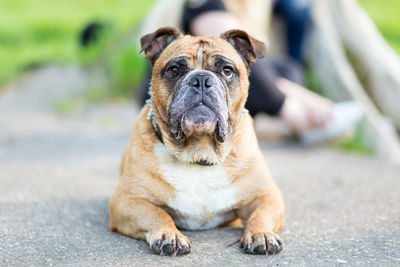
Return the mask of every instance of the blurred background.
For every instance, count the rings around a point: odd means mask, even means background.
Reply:
[[[143,55],[139,54],[139,46],[136,35],[142,20],[151,7],[154,1],[116,1],[100,0],[95,2],[88,0],[57,1],[11,0],[2,0],[0,4],[1,15],[0,20],[2,26],[0,32],[0,57],[2,64],[0,71],[0,85],[3,89],[10,83],[33,69],[53,64],[67,65],[72,64],[78,64],[88,68],[101,65],[105,70],[107,84],[102,88],[88,88],[89,100],[95,100],[131,97],[133,93],[143,78],[145,61]],[[379,0],[359,0],[360,5],[367,11],[390,46],[399,54],[400,50],[400,23],[398,17],[400,9],[400,2],[393,0],[386,1],[384,5]],[[105,28],[94,42],[84,48],[80,43],[80,36],[85,27],[94,22],[100,22]]]
[[[0,4],[0,25],[0,59],[2,63],[0,70],[0,95],[18,81],[38,70],[54,66],[62,67],[73,66],[78,67],[78,72],[84,76],[84,87],[79,94],[64,93],[65,97],[56,99],[50,104],[54,112],[62,114],[73,113],[95,103],[131,100],[138,97],[138,89],[143,81],[147,66],[143,54],[139,53],[139,33],[144,18],[155,1],[116,1],[100,0],[95,2],[83,0],[62,1],[2,0]],[[358,2],[367,12],[389,45],[398,55],[400,51],[400,22],[397,15],[400,10],[400,1],[390,0],[383,5],[379,0],[359,0]],[[381,154],[387,145],[374,144],[381,134],[364,128],[345,140],[335,144],[343,149],[365,153],[373,153],[377,151]],[[334,100],[342,100],[342,96],[337,97],[336,89],[324,90],[325,84],[330,84],[319,77],[318,66],[309,63],[306,72],[306,86],[313,91],[327,96]],[[364,139],[365,135],[373,136],[371,142],[371,137]],[[365,46],[371,45],[365,39]],[[344,87],[347,85],[338,84],[337,87]],[[347,53],[348,58],[352,57],[351,53]],[[47,97],[36,95],[37,98]],[[366,126],[375,128],[380,126]]]
[[[141,107],[139,95],[149,67],[139,46],[139,37],[163,25],[162,19],[171,23],[177,0],[0,0],[0,265],[11,266],[96,265],[149,265],[190,266],[194,263],[205,263],[217,266],[258,265],[262,266],[289,265],[319,266],[344,264],[366,266],[400,266],[400,144],[399,140],[400,120],[400,0],[314,0],[312,7],[312,25],[305,44],[305,87],[335,102],[352,101],[360,107],[362,119],[353,120],[355,109],[341,113],[340,119],[353,121],[350,128],[328,142],[320,142],[318,134],[311,135],[317,142],[310,144],[281,132],[271,117],[257,115],[255,124],[261,147],[274,178],[284,194],[287,208],[284,228],[280,233],[286,247],[281,254],[270,257],[245,256],[237,245],[229,246],[241,235],[241,230],[228,228],[184,233],[193,241],[193,253],[181,258],[155,257],[145,243],[109,231],[108,201],[119,179],[119,165],[135,120]],[[270,24],[269,57],[280,53],[282,33],[281,21],[274,16]],[[204,0],[187,0],[199,4]],[[278,2],[259,0],[265,3]]]

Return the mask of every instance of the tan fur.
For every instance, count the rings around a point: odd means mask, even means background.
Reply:
[[[153,92],[152,98],[155,116],[162,133],[165,147],[172,156],[183,163],[192,161],[197,152],[216,161],[222,166],[236,195],[234,196],[235,204],[230,208],[243,222],[245,226],[242,242],[244,247],[271,246],[276,245],[279,238],[274,232],[280,229],[282,225],[284,210],[284,203],[282,195],[272,178],[266,165],[254,132],[252,118],[248,115],[242,114],[248,91],[248,70],[242,59],[233,47],[225,41],[219,38],[205,38],[185,36],[170,44],[154,63],[152,84]],[[146,117],[149,108],[144,107],[141,112],[132,132],[130,143],[123,157],[121,168],[121,179],[110,201],[111,230],[139,239],[146,239],[150,245],[161,239],[174,243],[177,251],[180,247],[190,246],[189,240],[178,231],[172,218],[177,216],[168,203],[177,193],[176,189],[165,181],[165,173],[161,172],[159,159],[154,153],[155,147],[159,142],[152,128],[150,121]],[[217,143],[213,136],[191,137],[181,146],[177,145],[167,128],[166,115],[172,100],[171,90],[159,74],[164,65],[171,57],[179,55],[187,55],[192,59],[193,69],[197,66],[199,42],[208,43],[202,47],[204,53],[202,57],[204,66],[212,64],[210,55],[222,54],[234,61],[239,69],[240,75],[238,90],[229,93],[229,112],[232,125],[232,133],[224,143]]]

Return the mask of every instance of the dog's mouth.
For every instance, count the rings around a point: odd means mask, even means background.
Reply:
[[[210,135],[214,133],[218,120],[216,114],[208,107],[202,102],[200,102],[192,108],[185,112],[182,117],[181,122],[181,128],[185,136],[188,137],[193,134],[200,135]]]
[[[180,143],[191,136],[195,136],[214,135],[216,140],[220,142],[224,142],[226,133],[227,122],[224,117],[212,104],[205,101],[198,101],[197,103],[189,105],[180,115],[174,114],[170,114],[169,119],[169,129],[174,136],[177,143]]]

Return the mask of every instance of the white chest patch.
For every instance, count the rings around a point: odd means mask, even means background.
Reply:
[[[169,207],[175,210],[177,216],[173,218],[177,226],[185,229],[194,230],[212,228],[236,218],[232,210],[233,205],[237,203],[236,194],[236,190],[229,181],[222,166],[217,165],[213,166],[203,166],[179,162],[173,158],[162,144],[156,144],[154,152],[160,163],[160,169],[166,181],[175,188],[176,193],[175,198],[171,198],[168,203]]]

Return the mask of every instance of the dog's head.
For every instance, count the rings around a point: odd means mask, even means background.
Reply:
[[[265,56],[266,50],[264,43],[254,39],[245,32],[240,30],[233,30],[226,32],[219,38],[208,38],[183,35],[175,28],[166,27],[158,30],[141,38],[142,49],[152,65],[153,76],[151,83],[153,108],[157,123],[160,127],[167,146],[180,158],[189,162],[204,161],[216,164],[224,155],[219,155],[217,147],[226,141],[235,130],[235,126],[240,120],[248,93],[249,82],[248,78],[250,65],[255,62],[256,58]],[[197,154],[191,153],[195,148],[204,152]],[[207,155],[206,150],[211,153],[213,149],[216,155]],[[208,150],[203,146],[209,146]]]

